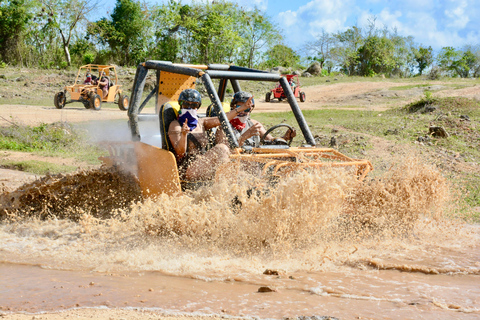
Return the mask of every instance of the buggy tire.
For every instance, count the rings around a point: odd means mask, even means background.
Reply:
[[[83,104],[85,108],[86,109],[90,109],[91,107],[91,102],[93,99],[95,95],[96,94],[92,91],[90,92],[88,92],[88,100],[82,100]]]
[[[65,106],[66,102],[65,93],[63,92],[59,92],[55,94],[54,99],[54,104],[57,109],[63,109]]]
[[[270,102],[271,100],[271,92],[268,92],[266,95],[265,100],[266,102]]]
[[[129,104],[129,97],[126,95],[119,95],[118,106],[120,110],[124,111],[128,110]]]
[[[306,98],[306,96],[304,92],[300,92],[299,97],[300,97],[300,101],[303,102],[305,102]]]
[[[90,108],[98,111],[99,110],[101,109],[102,100],[100,96],[98,94],[94,94],[90,101]]]

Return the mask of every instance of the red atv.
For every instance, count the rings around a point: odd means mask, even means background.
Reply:
[[[288,75],[282,75],[286,78],[292,89],[292,91],[295,97],[300,99],[301,102],[305,102],[306,97],[304,92],[300,91],[301,90],[300,83],[298,75],[295,75],[292,74]],[[287,98],[286,97],[286,96],[283,89],[280,84],[281,83],[278,83],[276,88],[272,89],[270,93],[269,91],[266,95],[265,101],[268,102],[276,98],[280,101]],[[273,93],[273,98],[272,96]]]

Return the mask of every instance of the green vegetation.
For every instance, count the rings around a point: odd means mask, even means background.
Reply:
[[[430,84],[409,84],[411,85],[407,85],[394,87],[389,88],[389,90],[408,90],[413,88],[417,88],[428,87],[432,85]]]
[[[45,156],[72,157],[79,160],[94,164],[98,164],[98,156],[104,155],[104,151],[88,142],[85,134],[65,123],[41,124],[43,125],[32,127],[12,123],[12,125],[5,127],[0,127],[0,149],[5,150],[29,152]],[[24,167],[29,168],[29,165]]]
[[[388,77],[403,78],[426,74],[433,80],[443,76],[468,78],[480,76],[480,44],[468,44],[461,48],[446,46],[435,56],[431,47],[416,43],[412,36],[398,34],[397,30],[376,26],[375,17],[371,17],[366,26],[352,26],[343,31],[331,33],[321,30],[316,38],[302,45],[303,56],[288,46],[283,39],[281,26],[276,25],[267,13],[257,9],[249,10],[230,0],[208,1],[194,1],[188,4],[172,0],[159,4],[151,4],[137,0],[116,0],[115,5],[106,16],[98,17],[98,3],[93,0],[49,0],[35,1],[16,0],[0,2],[0,66],[9,65],[17,66],[65,69],[87,63],[112,64],[134,67],[140,62],[149,59],[195,64],[223,63],[263,69],[282,66],[294,70],[304,70],[313,62],[319,63],[323,76],[338,72],[350,76],[374,77],[380,75]]]
[[[51,174],[64,173],[74,172],[77,168],[76,166],[71,166],[55,164],[43,161],[34,160],[24,161],[12,161],[0,160],[0,167],[7,169],[18,170],[40,175]]]

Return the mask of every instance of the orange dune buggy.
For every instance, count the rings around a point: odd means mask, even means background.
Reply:
[[[119,109],[123,111],[128,110],[129,98],[127,95],[122,94],[121,86],[119,83],[115,66],[111,65],[99,65],[89,64],[80,67],[74,85],[69,86],[65,86],[63,91],[56,93],[54,99],[54,104],[56,108],[63,109],[67,103],[76,102],[82,102],[87,110],[88,109],[100,110],[103,102],[118,104]],[[108,92],[105,96],[100,81],[103,71],[108,79]],[[87,74],[90,74],[90,81],[86,81]],[[67,102],[67,93],[69,93],[71,99]]]
[[[295,98],[300,98],[300,102],[305,102],[306,97],[304,92],[301,91],[300,83],[298,75],[295,75],[292,74],[288,75],[281,75],[286,78],[292,89]],[[269,91],[266,95],[265,102],[269,102],[276,98],[280,101],[287,98],[287,97],[280,83],[278,83],[276,88],[272,89],[270,93]]]

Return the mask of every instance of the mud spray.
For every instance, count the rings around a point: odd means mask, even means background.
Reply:
[[[0,215],[3,220],[0,229],[2,262],[21,264],[37,264],[56,270],[86,270],[98,272],[153,272],[209,281],[251,281],[267,269],[283,274],[303,275],[310,280],[326,273],[341,272],[344,276],[358,273],[357,280],[352,281],[352,288],[368,270],[396,270],[426,274],[479,274],[478,253],[478,230],[455,219],[451,187],[436,169],[412,159],[405,159],[380,177],[360,182],[343,170],[326,169],[320,172],[298,172],[269,187],[255,176],[244,173],[239,177],[229,178],[199,189],[171,196],[163,195],[154,199],[142,199],[134,176],[114,168],[84,172],[69,176],[47,177],[1,197]],[[306,290],[311,294],[347,297],[358,296],[353,289],[330,289],[317,285]],[[470,298],[461,301],[463,311],[478,313],[474,302]],[[446,299],[436,301],[449,306]],[[365,283],[374,283],[372,278]]]

